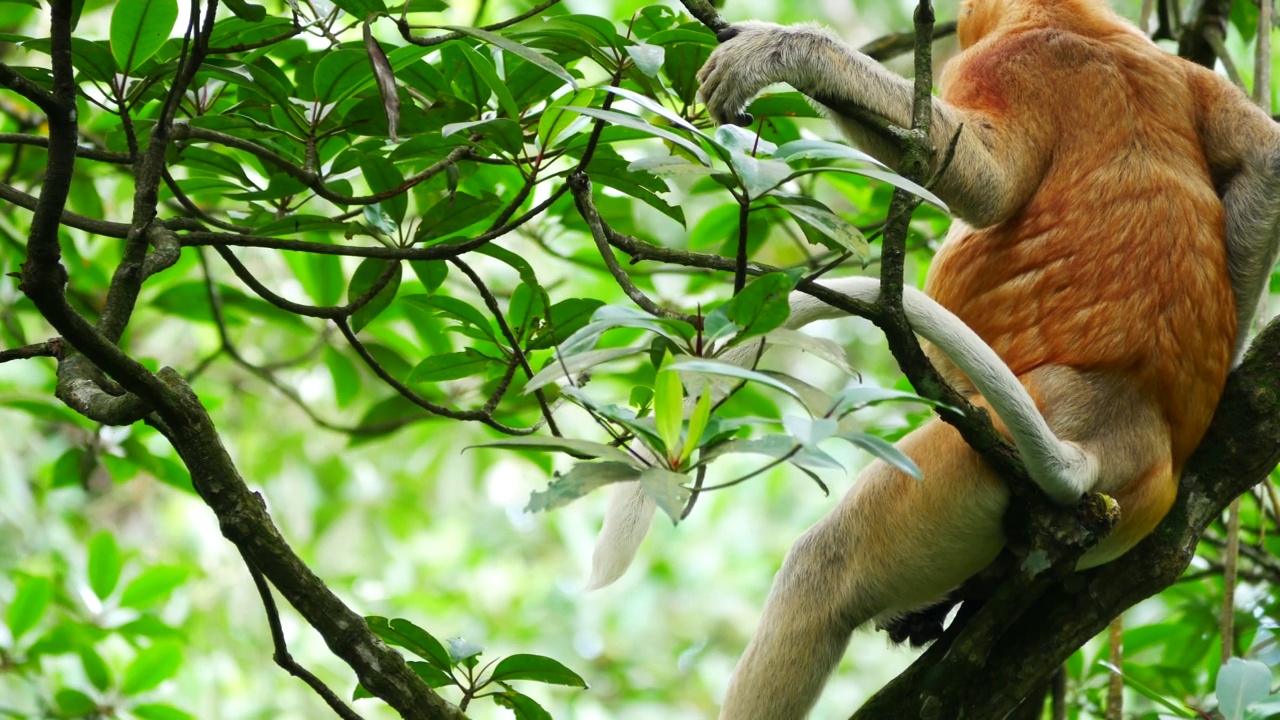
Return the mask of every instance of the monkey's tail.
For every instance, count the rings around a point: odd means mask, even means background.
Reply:
[[[633,560],[639,546],[650,528],[655,511],[655,504],[644,492],[639,482],[628,482],[615,487],[612,492],[601,532],[597,538],[593,553],[592,572],[586,590],[595,590],[612,584],[624,573]]]

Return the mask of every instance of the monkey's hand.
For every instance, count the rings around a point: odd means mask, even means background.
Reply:
[[[765,86],[784,81],[802,92],[811,91],[811,79],[822,72],[822,68],[830,65],[831,51],[839,47],[839,43],[823,31],[813,27],[787,27],[761,22],[742,22],[724,29],[717,36],[722,44],[713,52],[699,72],[700,94],[712,120],[719,124],[732,123],[748,127],[754,120],[742,110]]]

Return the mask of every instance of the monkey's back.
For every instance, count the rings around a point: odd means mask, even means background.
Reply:
[[[1045,158],[1040,183],[1020,211],[999,225],[980,229],[958,228],[946,241],[931,270],[927,291],[966,322],[994,348],[1018,376],[1051,364],[1126,376],[1162,407],[1170,427],[1173,465],[1178,468],[1199,441],[1212,416],[1228,371],[1236,327],[1226,256],[1224,216],[1199,139],[1187,74],[1182,62],[1123,27],[1108,35],[1086,37],[1059,29],[1030,28],[982,43],[958,58],[943,95],[956,104],[967,103],[1018,128],[1050,130],[1055,139]],[[1044,64],[1047,57],[1055,64],[1033,74],[1043,78],[1045,92],[1013,92],[1001,80],[1002,73],[1028,73],[1027,63]]]

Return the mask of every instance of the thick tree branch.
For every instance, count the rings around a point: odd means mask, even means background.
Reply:
[[[51,49],[54,94],[44,102],[49,122],[49,164],[41,194],[33,214],[20,286],[40,312],[71,346],[157,413],[149,421],[168,437],[191,473],[195,489],[218,517],[223,533],[268,577],[337,655],[348,663],[367,690],[387,701],[404,719],[428,720],[461,718],[460,712],[429,689],[406,664],[400,653],[390,650],[370,632],[362,617],[353,612],[296,556],[275,527],[261,501],[249,491],[222,444],[217,431],[198,398],[174,372],[155,376],[69,307],[64,291],[68,273],[62,265],[58,229],[69,190],[77,151],[76,91],[71,50],[71,0],[52,0]],[[137,259],[139,266],[145,265],[145,253]]]

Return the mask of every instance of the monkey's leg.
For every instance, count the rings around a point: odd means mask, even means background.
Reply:
[[[845,649],[852,631],[875,616],[918,607],[935,600],[990,563],[1003,546],[1001,522],[1009,494],[1004,485],[952,427],[935,420],[904,438],[897,446],[920,466],[924,479],[919,481],[878,461],[867,468],[836,508],[796,542],[776,578],[757,631],[733,676],[721,714],[722,720],[794,720],[806,716]]]

